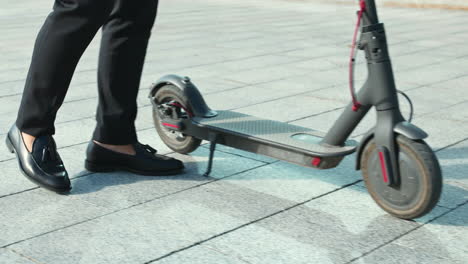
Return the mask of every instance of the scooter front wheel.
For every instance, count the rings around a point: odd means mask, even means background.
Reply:
[[[384,210],[390,214],[399,218],[406,219],[411,219],[420,217],[431,211],[438,201],[442,190],[442,177],[440,167],[437,158],[429,146],[423,140],[412,140],[402,135],[398,135],[396,140],[398,153],[400,177],[400,184],[397,186],[388,186],[383,180],[379,157],[376,145],[373,139],[368,142],[364,149],[361,161],[361,166],[364,179],[367,188],[374,201]]]
[[[158,107],[164,104],[170,103],[180,106],[176,109],[178,118],[190,118],[187,111],[192,111],[189,106],[188,100],[180,88],[169,84],[160,88],[154,95],[155,105],[156,105],[153,109],[153,119],[156,130],[163,141],[168,147],[176,152],[183,154],[187,154],[196,150],[201,145],[201,140],[192,136],[187,135],[182,132],[172,130],[164,126],[162,121],[163,115]]]

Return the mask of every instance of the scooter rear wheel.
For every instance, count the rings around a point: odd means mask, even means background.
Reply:
[[[364,179],[367,188],[374,201],[384,210],[394,216],[404,219],[411,219],[420,217],[431,211],[438,201],[442,190],[442,177],[440,167],[437,158],[429,146],[423,140],[411,140],[404,136],[398,134],[397,142],[400,176],[400,182],[399,186],[391,187],[384,183],[378,154],[375,142],[373,139],[368,142],[364,149],[361,161],[361,166]]]
[[[192,136],[187,135],[183,133],[177,131],[171,130],[166,127],[162,125],[162,116],[157,107],[153,107],[153,119],[156,130],[163,141],[168,147],[176,152],[183,154],[187,154],[196,150],[201,144],[201,140]],[[177,87],[169,84],[162,87],[158,90],[154,96],[154,99],[157,106],[166,103],[170,102],[174,102],[182,106],[189,111],[193,111],[189,108],[188,100],[181,90]],[[187,114],[184,109],[179,109],[182,115],[186,115],[188,119]]]

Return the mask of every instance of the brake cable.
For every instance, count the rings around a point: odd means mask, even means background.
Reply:
[[[354,112],[358,111],[361,106],[361,104],[357,99],[357,98],[354,85],[354,73],[356,57],[358,51],[357,46],[357,38],[363,15],[366,10],[366,5],[364,0],[360,0],[360,9],[358,12],[358,18],[355,29],[353,37],[349,67],[349,86],[352,99],[352,105],[353,103],[352,109]]]

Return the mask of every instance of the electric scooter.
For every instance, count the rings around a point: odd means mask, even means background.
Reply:
[[[210,141],[210,153],[206,177],[211,171],[216,144],[220,144],[308,167],[319,169],[329,169],[338,166],[345,156],[356,152],[356,169],[362,171],[365,184],[371,196],[379,206],[393,216],[404,219],[411,219],[420,217],[431,211],[438,201],[442,190],[442,175],[438,160],[431,148],[423,140],[429,135],[403,117],[400,111],[396,86],[388,50],[384,25],[378,21],[375,0],[361,0],[356,29],[354,35],[350,63],[350,86],[352,101],[327,133],[324,133],[307,128],[230,111],[217,111],[210,109],[199,91],[189,78],[172,75],[165,76],[152,85],[149,97],[153,105],[153,115],[155,127],[159,135],[167,146],[178,153],[187,154],[197,149],[203,140]],[[357,49],[364,51],[367,62],[368,78],[357,94],[354,90],[354,66]],[[377,117],[376,125],[358,142],[347,139],[352,132],[372,107],[376,109]],[[360,30],[359,42],[357,37]]]

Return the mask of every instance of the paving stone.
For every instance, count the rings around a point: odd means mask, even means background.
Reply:
[[[222,264],[227,264],[248,263],[243,260],[234,255],[234,256],[229,255],[225,253],[221,250],[217,248],[205,246],[197,246],[197,247],[186,250],[180,253],[174,254],[160,260],[154,263],[169,264],[190,263],[199,264],[213,263]]]
[[[208,241],[201,246],[214,248],[229,256],[235,256],[249,263],[343,263],[357,257],[367,250],[392,239],[405,232],[419,226],[417,223],[404,221],[391,217],[379,210],[368,195],[355,187],[350,187],[330,195],[313,200],[306,204],[281,213],[247,226],[243,228]],[[383,226],[392,226],[391,230],[380,228]],[[342,200],[347,202],[336,202]]]
[[[451,60],[451,61],[429,66],[422,67],[416,68],[418,69],[396,71],[395,73],[398,78],[406,82],[422,85],[430,85],[439,82],[450,80],[450,79],[460,77],[467,74],[463,70],[461,65],[455,60]]]
[[[455,208],[459,205],[468,201],[468,173],[467,175],[468,168],[466,160],[466,157],[468,142],[466,141],[449,148],[436,153],[441,166],[444,179],[444,186],[442,195],[440,205],[450,208]]]
[[[436,112],[426,115],[420,117],[416,116],[413,123],[427,132],[429,136],[425,141],[435,150],[446,147],[458,142],[467,138],[468,124],[467,122],[462,122],[455,120],[448,119],[439,113]]]
[[[468,206],[465,205],[455,210],[416,230],[373,252],[356,263],[416,263],[465,263],[468,258],[467,242],[468,234]]]
[[[19,170],[18,165],[16,160],[12,160],[0,163],[2,174],[2,183],[0,186],[0,201],[4,198],[2,197],[8,195],[15,193],[21,192],[29,189],[36,188],[36,185],[25,178]]]
[[[254,203],[246,199],[256,197],[256,192],[237,192],[225,193],[225,187],[221,186],[212,190],[204,188],[186,192],[153,201],[146,204],[121,211],[77,225],[16,244],[9,247],[21,253],[34,256],[36,260],[51,263],[61,263],[65,260],[73,262],[77,261],[99,263],[114,262],[145,262],[165,255],[170,252],[236,227],[248,221],[291,205],[288,201],[277,200],[275,203],[263,204],[272,197],[265,197]],[[246,198],[234,201],[227,195]]]
[[[396,71],[402,71],[407,69],[411,69],[444,62],[445,61],[452,60],[454,59],[449,57],[443,56],[434,56],[431,49],[427,51],[424,51],[410,54],[406,54],[402,56],[396,56],[392,57],[392,64]]]
[[[231,90],[224,91],[219,93],[212,94],[208,94],[204,97],[206,102],[212,109],[223,110],[227,110],[236,109],[268,101],[277,99],[279,95],[275,95],[269,92],[268,88],[262,88],[255,86],[248,86],[240,88]],[[282,94],[286,95],[288,94],[285,90]],[[226,100],[227,97],[230,100]]]
[[[251,84],[255,84],[283,79],[284,78],[300,75],[307,73],[308,70],[299,68],[292,65],[286,68],[282,64],[281,66],[267,67],[259,69],[254,71],[250,70],[246,71],[242,71],[235,73],[231,74],[230,79]]]
[[[89,202],[110,208],[117,209],[123,208],[159,197],[160,197],[199,185],[207,183],[213,180],[222,178],[263,165],[263,162],[253,160],[237,156],[222,152],[216,152],[214,162],[213,170],[209,178],[202,176],[206,169],[209,151],[205,148],[200,148],[189,156],[187,155],[173,154],[171,155],[183,161],[186,167],[185,172],[177,176],[157,177],[140,176],[125,172],[105,173],[98,173],[76,179],[73,183],[74,188],[72,195]]]
[[[437,111],[437,117],[458,122],[463,124],[468,123],[468,114],[466,110],[468,106],[468,100],[465,100],[465,101]],[[459,95],[462,96],[464,95]]]
[[[323,113],[318,115],[313,115],[309,117],[292,122],[290,123],[292,124],[310,128],[319,131],[326,133],[333,125],[342,113],[343,113],[344,109],[338,109],[332,111]],[[355,137],[367,133],[367,131],[375,126],[376,115],[374,110],[371,109],[370,111],[356,128],[351,135],[351,137]]]
[[[245,172],[226,179],[230,183],[261,192],[293,201],[300,202],[320,195],[356,181],[360,179],[358,172],[353,173],[354,169],[354,159],[351,157],[347,157],[340,166],[334,169],[321,171],[303,167],[285,162],[278,162],[264,166],[255,170]]]
[[[246,86],[248,84],[240,83],[242,82],[237,82],[226,79],[224,79],[222,75],[218,78],[199,78],[195,77],[192,81],[203,95],[205,95],[209,93],[215,93],[223,91],[228,90],[239,88]],[[229,77],[227,76],[223,76],[227,78]]]
[[[300,95],[292,96],[276,100],[241,108],[235,110],[238,112],[263,118],[286,122],[308,117],[309,116],[322,112],[326,112],[337,108],[337,102],[332,100],[325,100],[316,97],[310,94],[304,94]]]
[[[0,232],[2,235],[0,238],[1,247],[13,243],[64,227],[72,224],[104,214],[110,211],[103,207],[96,206],[71,197],[58,195],[54,193],[38,189],[11,196],[4,197],[0,199],[0,203],[2,210],[0,225]]]
[[[279,99],[284,95],[288,96],[303,94],[309,92],[316,95],[321,94],[323,90],[329,89],[337,85],[342,85],[347,81],[343,78],[340,78],[340,74],[333,70],[326,70],[328,71],[314,72],[312,70],[310,74],[300,75],[296,76],[255,85],[255,87],[259,87],[267,89],[271,93],[280,93]]]
[[[462,95],[464,94],[459,94],[459,96],[455,96],[451,93],[447,93],[447,91],[439,88],[436,84],[433,86],[425,87],[425,86],[413,89],[412,90],[404,92],[409,96],[412,101],[414,107],[414,111],[416,115],[423,115],[432,113],[439,112],[444,109],[449,108],[468,100],[468,92],[466,97]],[[402,104],[406,104],[405,100],[401,98]],[[435,94],[438,97],[434,97]]]

